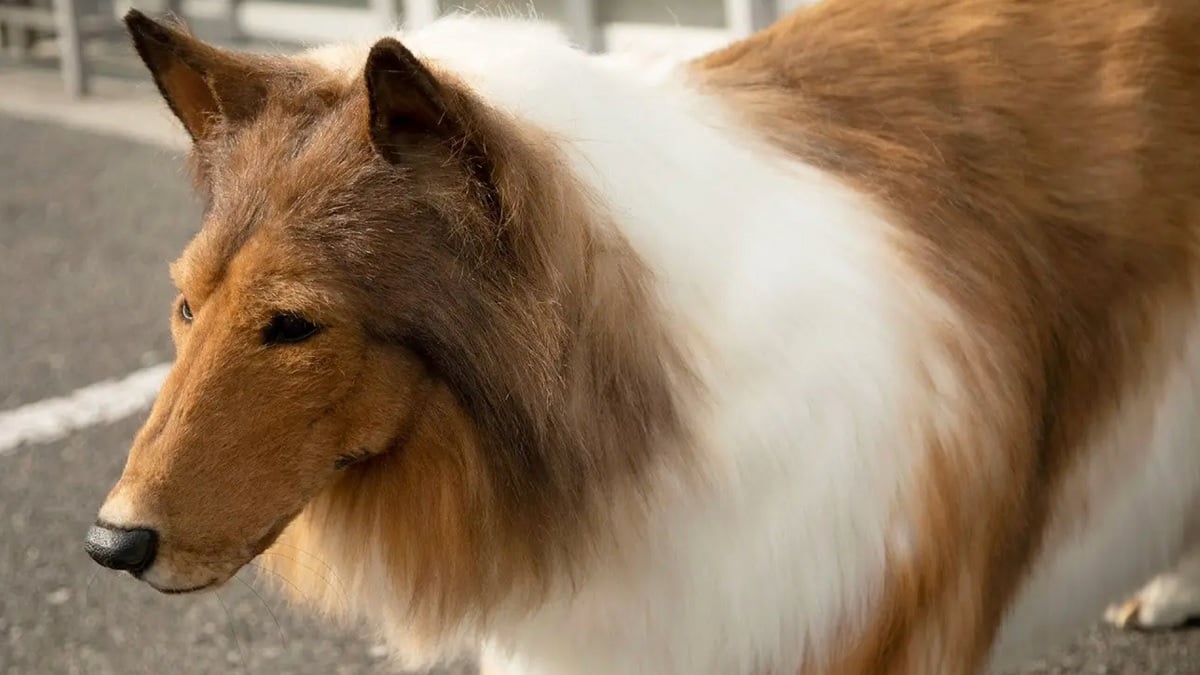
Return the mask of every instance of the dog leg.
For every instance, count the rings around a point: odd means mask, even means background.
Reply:
[[[1200,619],[1200,545],[1193,545],[1181,561],[1171,570],[1156,577],[1124,603],[1111,606],[1106,612],[1105,619],[1110,623],[1122,628],[1151,630],[1177,628],[1191,620]]]

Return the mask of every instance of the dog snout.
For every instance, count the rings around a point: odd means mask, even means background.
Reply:
[[[155,530],[142,528],[134,529],[119,528],[100,523],[89,528],[85,541],[85,549],[90,557],[99,564],[110,569],[129,572],[137,575],[149,568],[153,563],[157,551],[158,535]]]

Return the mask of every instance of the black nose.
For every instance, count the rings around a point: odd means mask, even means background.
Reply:
[[[107,568],[138,574],[148,568],[153,562],[156,552],[158,536],[154,530],[146,529],[120,529],[98,524],[89,529],[85,542],[85,550],[94,561]]]

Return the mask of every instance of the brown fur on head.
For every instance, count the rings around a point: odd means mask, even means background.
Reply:
[[[636,486],[656,459],[649,450],[679,427],[670,379],[683,374],[657,323],[643,269],[622,241],[607,233],[544,139],[487,107],[447,74],[436,74],[391,38],[376,43],[359,78],[339,77],[302,56],[286,59],[227,52],[131,11],[126,20],[135,44],[172,109],[195,140],[193,161],[200,190],[210,200],[202,229],[171,270],[180,290],[173,321],[177,360],[100,518],[113,526],[155,528],[160,538],[158,558],[143,576],[160,588],[184,589],[222,582],[283,535],[265,560],[302,595],[320,594],[328,605],[348,598],[321,566],[331,562],[340,580],[362,577],[353,566],[382,563],[389,592],[411,594],[412,618],[435,626],[494,605],[511,592],[534,591],[577,555],[601,512],[596,499],[619,484]]]

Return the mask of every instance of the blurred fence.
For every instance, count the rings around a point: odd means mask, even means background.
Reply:
[[[56,38],[65,87],[73,97],[86,93],[88,86],[87,42],[120,32],[119,16],[132,5],[149,12],[168,11],[189,20],[224,26],[224,37],[233,42],[244,40],[310,44],[377,35],[393,26],[418,27],[452,11],[482,11],[493,15],[531,17],[559,24],[579,46],[593,51],[635,49],[647,50],[696,51],[761,28],[785,12],[813,0],[150,0],[0,0],[0,44],[17,54],[37,38]]]

